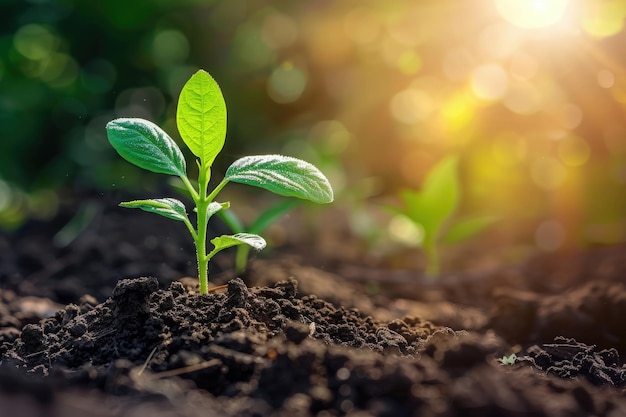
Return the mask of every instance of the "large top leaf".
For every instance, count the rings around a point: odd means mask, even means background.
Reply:
[[[448,219],[456,209],[459,201],[459,180],[457,174],[457,167],[458,161],[456,157],[449,157],[444,159],[440,162],[430,171],[425,179],[422,189],[418,192],[407,190],[402,193],[401,197],[407,209],[406,214],[414,221],[422,225],[427,233],[432,235],[440,228],[444,221]]]
[[[329,203],[333,201],[333,192],[330,184],[326,177],[313,165],[300,159],[278,155],[260,155],[243,157],[237,160],[227,169],[225,177],[226,180],[254,186],[266,189],[280,195],[291,197],[295,197],[312,201],[316,203]]]
[[[178,176],[185,176],[186,164],[182,152],[173,140],[160,128],[152,122],[138,118],[120,118],[109,122],[106,127],[108,139],[111,144],[124,159],[144,169],[155,172]]]
[[[226,105],[221,90],[213,78],[206,71],[198,70],[185,84],[180,95],[177,110],[177,125],[182,138],[191,151],[202,161],[202,165],[207,168],[211,166],[216,156],[221,150],[225,142],[226,128]]]

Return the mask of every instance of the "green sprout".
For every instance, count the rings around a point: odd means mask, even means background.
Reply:
[[[450,222],[458,207],[460,200],[460,181],[458,177],[458,157],[450,156],[439,162],[428,174],[425,179],[421,190],[406,189],[400,192],[402,207],[395,207],[391,209],[398,214],[405,217],[422,231],[421,246],[425,253],[427,261],[426,272],[428,276],[436,276],[440,273],[439,244],[451,244],[459,242],[478,234],[498,219],[493,216],[476,216],[457,221],[452,224]]]
[[[246,228],[239,217],[231,210],[221,210],[218,214],[221,220],[229,227],[231,231],[238,234],[246,232],[254,234],[260,234],[263,232],[283,215],[296,207],[300,202],[296,200],[286,200],[273,205],[261,212],[257,218]],[[236,247],[235,264],[235,273],[243,273],[246,267],[251,247],[247,245],[240,245]]]
[[[137,208],[183,222],[191,234],[196,247],[200,290],[201,295],[208,293],[208,270],[209,260],[220,251],[233,246],[248,245],[257,250],[263,249],[267,243],[261,236],[248,233],[238,233],[216,237],[209,241],[213,246],[212,251],[207,249],[207,229],[209,218],[221,210],[230,207],[228,202],[214,202],[215,197],[230,182],[241,183],[266,189],[282,196],[299,198],[318,203],[329,203],[333,201],[333,191],[327,178],[312,164],[295,158],[279,155],[260,155],[243,157],[232,163],[217,186],[209,191],[212,164],[224,145],[226,132],[226,105],[219,86],[207,72],[199,70],[185,84],[180,94],[176,116],[177,127],[184,142],[195,156],[199,171],[196,188],[186,174],[186,162],[180,149],[171,137],[152,122],[138,118],[120,118],[109,122],[106,127],[109,142],[123,158],[141,168],[154,172],[175,176],[181,179],[185,189],[195,204],[196,224],[194,228],[182,202],[172,198],[161,198],[124,202],[119,205],[128,208]]]
[[[508,356],[503,356],[502,358],[496,359],[503,365],[508,365],[510,366],[515,364],[516,363],[517,357],[515,353],[512,353],[512,354],[507,357]]]

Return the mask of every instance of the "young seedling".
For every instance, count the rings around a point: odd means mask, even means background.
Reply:
[[[517,357],[515,353],[512,353],[512,354],[507,357],[508,356],[504,356],[501,358],[497,359],[502,365],[506,365],[510,366],[515,364],[517,359]]]
[[[403,204],[400,208],[391,208],[398,214],[404,216],[421,229],[423,234],[421,246],[425,253],[427,260],[427,275],[433,277],[440,273],[439,248],[440,243],[450,244],[462,241],[479,233],[498,219],[493,216],[477,216],[458,221],[451,225],[449,223],[458,207],[460,199],[460,182],[458,176],[458,157],[452,156],[443,159],[427,175],[421,190],[404,189],[400,194],[400,198]]]
[[[271,225],[284,214],[296,207],[300,203],[296,200],[286,200],[271,206],[265,210],[246,228],[239,217],[231,210],[223,210],[218,212],[218,216],[230,229],[233,233],[242,233],[246,232],[254,234],[261,234]],[[245,270],[251,247],[248,245],[240,245],[236,247],[235,264],[235,273],[241,273]]]
[[[128,208],[137,208],[183,222],[191,234],[196,246],[200,291],[204,295],[208,290],[208,265],[211,258],[220,251],[233,246],[248,245],[257,250],[264,248],[266,243],[262,237],[248,233],[237,233],[233,235],[223,235],[209,240],[213,247],[209,252],[207,245],[207,228],[209,219],[218,212],[229,207],[229,202],[214,202],[218,193],[230,182],[241,183],[266,189],[282,196],[299,198],[319,203],[329,203],[333,201],[333,191],[326,177],[312,164],[298,159],[280,155],[267,155],[247,156],[234,161],[227,170],[224,177],[214,189],[208,190],[212,164],[224,145],[226,132],[226,106],[219,86],[207,72],[200,70],[187,81],[180,94],[176,116],[177,127],[184,142],[195,156],[199,171],[196,188],[186,174],[186,162],[179,147],[167,133],[150,121],[138,118],[120,118],[109,122],[106,127],[109,142],[123,158],[139,167],[150,171],[179,177],[195,205],[196,221],[195,227],[188,216],[185,206],[181,201],[171,198],[162,198],[124,202],[119,205]]]

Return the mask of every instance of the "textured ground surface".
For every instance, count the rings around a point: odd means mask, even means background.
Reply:
[[[626,369],[619,358],[626,356],[626,287],[625,248],[616,247],[559,257],[538,257],[518,267],[497,269],[488,273],[449,275],[434,283],[423,282],[415,274],[361,266],[335,259],[326,263],[334,268],[323,271],[307,265],[303,258],[274,256],[254,263],[245,280],[224,280],[228,287],[201,297],[183,276],[194,273],[187,236],[148,215],[119,217],[102,211],[73,243],[62,245],[50,238],[66,223],[33,224],[18,233],[0,235],[0,408],[9,415],[46,416],[232,416],[617,416],[626,415]],[[497,359],[516,353],[516,363],[507,366]],[[378,289],[372,297],[365,294],[374,282]],[[156,229],[165,237],[151,239]]]

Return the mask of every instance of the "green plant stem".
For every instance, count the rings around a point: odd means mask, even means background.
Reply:
[[[197,251],[198,269],[200,289],[200,294],[207,294],[208,290],[208,265],[210,257],[207,253],[206,245],[208,224],[207,209],[213,198],[214,194],[207,196],[208,180],[209,176],[207,170],[200,166],[200,171],[198,181],[198,199],[196,200],[197,214],[197,234],[195,239],[195,243]]]
[[[198,232],[195,241],[197,252],[198,268],[200,288],[200,294],[207,294],[208,290],[208,265],[210,257],[206,254],[207,225],[208,227],[207,209],[209,201],[204,197],[197,201],[197,206]]]
[[[183,220],[193,238],[197,254],[198,275],[200,286],[200,293],[205,295],[208,291],[208,262],[210,258],[206,254],[206,243],[208,222],[207,215],[207,208],[211,201],[206,196],[206,192],[208,184],[208,177],[200,166],[198,190],[196,191],[190,181],[186,176],[179,176],[196,205],[197,213],[197,229],[194,229],[192,224],[187,220]]]
[[[184,223],[188,229],[194,240],[194,242],[197,238],[197,234],[196,231],[193,227],[193,226],[189,220],[185,218],[183,221]]]
[[[213,200],[220,191],[227,185],[229,181],[227,179],[223,179],[215,188],[208,197],[207,196],[209,202],[213,201]]]
[[[197,227],[194,231],[193,225],[188,221],[184,222],[193,238],[197,252],[198,274],[201,294],[208,294],[208,271],[209,261],[216,251],[207,254],[207,237],[208,221],[207,210],[209,205],[215,197],[228,182],[226,179],[222,180],[214,190],[207,196],[208,183],[210,176],[210,170],[199,166],[200,170],[198,180],[198,190],[196,190],[186,176],[180,176],[183,183],[190,194],[196,205],[197,215]]]
[[[191,195],[193,200],[197,201],[199,197],[198,193],[193,187],[193,186],[187,177],[188,176],[180,176],[181,179],[187,190],[190,194]]]
[[[439,260],[439,256],[437,248],[435,243],[430,239],[426,239],[423,244],[423,249],[426,255],[427,262],[426,273],[427,277],[431,279],[435,278],[439,275],[440,271]]]
[[[250,246],[246,245],[241,245],[237,247],[235,261],[235,270],[237,274],[242,273],[246,268],[250,251]]]

